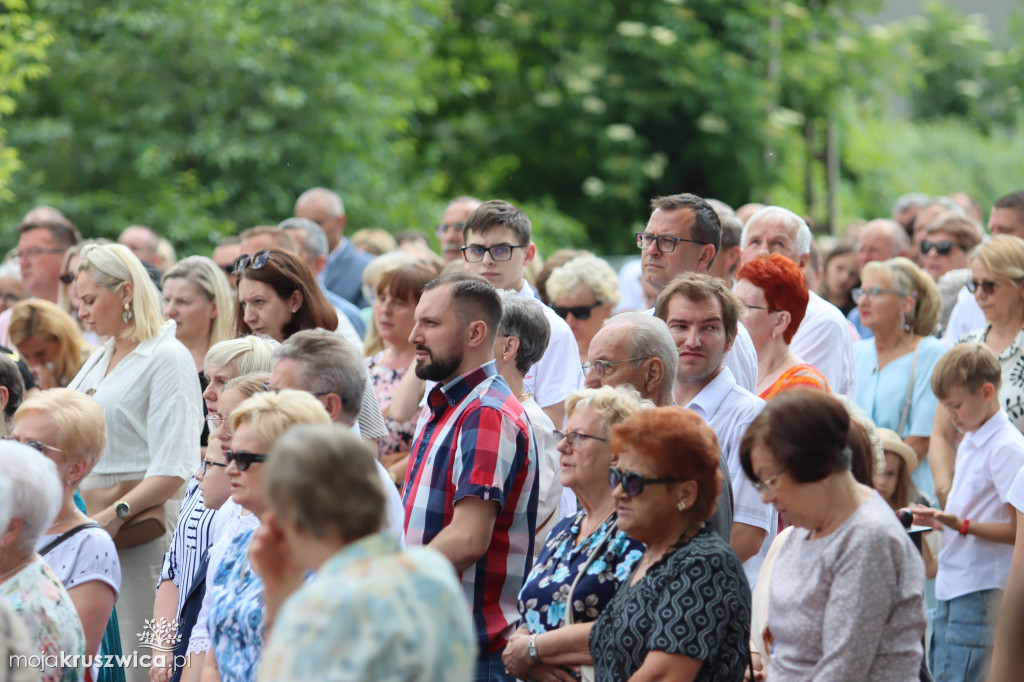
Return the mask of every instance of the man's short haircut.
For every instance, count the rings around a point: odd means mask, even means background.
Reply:
[[[502,300],[497,290],[484,278],[474,274],[465,272],[454,272],[437,277],[426,284],[423,289],[424,293],[440,286],[451,285],[451,306],[463,324],[467,325],[475,321],[482,321],[486,324],[491,344],[495,338],[503,313]]]
[[[273,357],[275,363],[284,360],[293,360],[302,364],[302,370],[296,374],[296,378],[302,389],[311,393],[327,392],[334,393],[341,398],[344,412],[354,420],[358,417],[362,404],[367,378],[367,369],[362,355],[354,345],[336,333],[321,329],[309,329],[294,333],[283,343],[274,350]]]
[[[733,247],[740,246],[742,237],[743,228],[743,224],[735,214],[733,214],[721,220],[721,250],[725,251]]]
[[[671,299],[676,296],[681,296],[695,303],[701,303],[714,298],[718,299],[722,313],[722,320],[728,343],[732,342],[737,334],[738,322],[742,316],[744,308],[742,303],[720,279],[703,274],[689,272],[682,274],[671,281],[658,296],[655,307],[655,316],[668,323],[668,310]]]
[[[222,238],[216,243],[216,248],[227,246],[240,245],[242,240],[241,235],[230,235]]]
[[[691,210],[694,214],[694,222],[689,235],[694,241],[714,245],[716,256],[721,248],[721,224],[718,216],[710,204],[702,198],[697,195],[686,193],[655,197],[650,201],[651,211],[658,210],[669,212],[680,210]]]
[[[989,383],[998,391],[1001,384],[1002,368],[994,352],[982,343],[962,343],[956,345],[942,356],[934,368],[931,379],[931,389],[939,400],[945,400],[955,388],[960,387],[975,395],[985,383]]]
[[[345,215],[345,210],[341,197],[335,192],[329,189],[322,187],[314,187],[303,192],[296,201],[296,206],[308,200],[314,200],[323,205],[327,213],[329,218],[336,218]]]
[[[981,243],[984,234],[981,225],[971,217],[950,212],[946,212],[934,219],[926,228],[926,236],[941,231],[950,234],[954,240],[964,251],[968,253]]]
[[[798,255],[809,254],[812,237],[812,233],[806,221],[800,216],[789,210],[779,206],[766,206],[755,213],[747,222],[744,228],[741,240],[742,244],[746,244],[746,238],[751,225],[764,221],[768,221],[780,223],[786,226],[788,230],[794,233],[795,247]]]
[[[463,230],[463,238],[468,241],[468,234],[473,233],[485,234],[491,227],[502,226],[511,230],[519,244],[530,244],[532,236],[532,227],[530,221],[524,212],[509,202],[501,200],[490,200],[480,205],[467,216]]]
[[[24,380],[16,363],[5,353],[0,353],[0,386],[6,387],[8,391],[8,399],[3,411],[3,432],[9,435],[11,422],[15,412],[21,404],[25,390]]]
[[[633,311],[621,313],[611,318],[605,325],[620,324],[628,325],[633,329],[626,352],[626,357],[656,357],[660,359],[665,369],[658,395],[658,405],[672,405],[672,392],[678,369],[678,350],[664,321],[645,312]]]
[[[922,193],[908,193],[910,194],[901,195],[896,201],[893,208],[893,216],[920,206],[930,199],[929,195]]]
[[[288,232],[275,226],[257,226],[244,230],[240,236],[243,241],[252,238],[262,236],[266,236],[270,238],[272,248],[280,249],[297,255],[299,253],[297,241]]]
[[[78,230],[70,221],[64,220],[34,220],[30,221],[23,221],[18,227],[19,235],[37,229],[45,229],[49,230],[53,242],[61,248],[67,248],[79,243],[81,240],[81,236]]]
[[[278,228],[291,235],[297,242],[301,242],[310,258],[315,258],[328,255],[329,251],[328,239],[319,224],[309,219],[293,217],[285,220],[278,224]],[[294,234],[300,232],[304,235]]]
[[[530,368],[540,360],[547,348],[550,338],[550,325],[538,300],[520,297],[517,292],[507,290],[499,292],[502,300],[503,313],[499,326],[498,333],[503,336],[515,337],[520,341],[516,359],[516,369],[525,376]]]
[[[894,257],[910,249],[912,245],[910,237],[905,229],[897,222],[893,220],[884,218],[869,221],[863,228],[861,235],[869,228],[879,227],[883,228],[892,245],[891,250],[890,257]]]
[[[1002,196],[995,201],[993,208],[1008,209],[1015,211],[1019,222],[1024,225],[1024,189]]]

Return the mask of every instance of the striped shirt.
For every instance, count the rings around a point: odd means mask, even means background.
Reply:
[[[168,579],[178,587],[178,601],[175,620],[180,619],[184,603],[195,579],[202,555],[211,545],[211,527],[216,510],[207,508],[204,503],[202,493],[198,486],[198,482],[193,475],[188,482],[169,550],[165,553],[157,586]]]
[[[404,494],[406,539],[407,546],[427,545],[451,522],[455,503],[467,495],[500,503],[488,549],[478,562],[460,575],[464,593],[471,606],[481,656],[502,649],[519,618],[517,596],[531,567],[538,498],[537,461],[530,439],[529,423],[523,408],[491,361],[430,392],[416,428]]]

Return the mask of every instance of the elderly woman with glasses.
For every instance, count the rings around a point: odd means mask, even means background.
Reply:
[[[14,415],[13,438],[36,449],[54,462],[63,484],[60,509],[54,522],[37,541],[37,549],[68,591],[84,628],[87,652],[97,654],[120,587],[121,571],[114,543],[109,534],[79,510],[75,503],[75,494],[81,481],[95,465],[106,442],[105,422],[101,408],[92,398],[71,389],[53,389],[28,398]]]
[[[590,255],[584,255],[570,260],[554,270],[545,285],[551,308],[567,322],[574,335],[579,351],[581,364],[587,361],[590,341],[601,327],[610,317],[613,309],[621,300],[616,272],[603,259]]]
[[[986,326],[967,333],[956,341],[982,343],[995,353],[1002,368],[1002,380],[999,390],[999,404],[1017,428],[1024,431],[1024,380],[1019,369],[1024,363],[1024,241],[1014,236],[1000,235],[991,238],[974,253],[970,261],[971,277],[966,287],[974,296],[985,317]],[[936,409],[929,450],[936,495],[943,504],[952,482],[958,435],[945,407],[940,403]]]
[[[203,662],[203,678],[216,673],[224,681],[255,679],[262,649],[264,604],[262,579],[252,568],[249,557],[255,529],[248,529],[228,539],[219,562],[210,566],[207,585],[210,606],[205,623],[210,635],[212,656],[206,655]],[[231,484],[231,499],[261,521],[269,509],[264,492],[264,466],[275,443],[294,424],[330,424],[330,419],[321,402],[309,393],[292,390],[283,390],[276,393],[260,393],[242,402],[227,418],[231,434],[230,447],[222,451],[228,464],[226,472]]]
[[[768,627],[773,637],[768,679],[917,680],[923,653],[922,640],[927,623],[924,611],[924,565],[906,532],[886,502],[874,490],[856,480],[850,465],[869,456],[871,446],[866,431],[853,425],[850,415],[837,398],[801,388],[782,394],[768,404],[748,428],[740,448],[743,470],[794,529],[780,539],[770,583]]]
[[[855,293],[862,324],[873,331],[875,337],[854,343],[854,352],[857,386],[856,403],[877,426],[895,431],[917,453],[918,461],[924,463],[929,449],[929,439],[936,413],[937,402],[930,385],[932,370],[944,351],[942,343],[932,336],[941,309],[941,299],[936,285],[927,274],[906,258],[894,258],[886,261],[867,263],[862,272],[862,285]],[[911,475],[918,490],[930,496],[935,493],[928,464],[915,467]]]
[[[616,527],[617,513],[607,477],[612,458],[607,436],[611,428],[652,404],[641,400],[637,392],[627,387],[603,387],[595,389],[585,389],[570,395],[566,402],[568,417],[567,432],[557,446],[561,455],[560,482],[574,492],[580,504],[580,511],[555,523],[520,593],[519,602],[522,624],[506,648],[503,660],[510,673],[521,679],[565,679],[568,670],[592,665],[587,639],[594,620],[628,577],[643,553],[643,547]]]
[[[0,442],[0,573],[0,601],[10,607],[22,623],[32,639],[33,654],[46,656],[35,678],[47,682],[78,682],[82,681],[86,639],[75,604],[56,574],[36,551],[40,539],[54,521],[61,507],[63,487],[55,463],[33,448],[13,442]],[[5,659],[0,665],[0,669],[14,667],[14,662]]]
[[[598,680],[661,679],[680,681],[741,679],[749,660],[750,589],[741,563],[724,540],[704,525],[714,510],[723,482],[719,467],[719,451],[714,432],[696,413],[670,406],[641,411],[611,429],[609,444],[614,456],[609,478],[620,530],[644,545],[643,556],[624,577],[624,582],[594,623],[589,642]]]

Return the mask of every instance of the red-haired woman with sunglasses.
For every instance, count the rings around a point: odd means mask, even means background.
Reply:
[[[609,445],[615,454],[609,477],[620,529],[645,546],[644,557],[595,622],[589,641],[598,679],[740,680],[749,660],[750,589],[741,564],[726,542],[704,525],[714,511],[723,481],[719,468],[719,450],[714,432],[695,412],[672,407],[643,410],[611,429]]]
[[[236,311],[236,331],[238,335],[261,334],[282,342],[297,331],[319,328],[335,331],[338,326],[337,314],[322,292],[308,266],[292,253],[277,248],[240,256],[234,265],[238,279],[238,301]]]

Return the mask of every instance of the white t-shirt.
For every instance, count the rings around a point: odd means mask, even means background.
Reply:
[[[579,350],[574,335],[566,322],[549,307],[542,304],[529,284],[524,281],[522,287],[518,292],[520,297],[536,301],[537,305],[541,307],[550,326],[550,337],[548,345],[540,360],[524,376],[524,389],[532,394],[537,403],[543,408],[562,402],[571,394],[582,387],[585,379],[579,357]]]
[[[976,431],[967,433],[958,447],[953,481],[945,510],[974,523],[1004,523],[1012,520],[1006,507],[1011,486],[1024,464],[1024,437],[1001,409]],[[946,600],[988,589],[1005,589],[1011,565],[1013,546],[985,540],[973,535],[960,536],[959,529],[943,527],[943,546],[938,556],[939,571],[936,580],[936,598]]]
[[[813,365],[825,376],[833,393],[842,394],[854,400],[856,393],[855,368],[852,339],[846,319],[837,307],[810,291],[805,315],[790,345],[792,352],[802,360]]]

